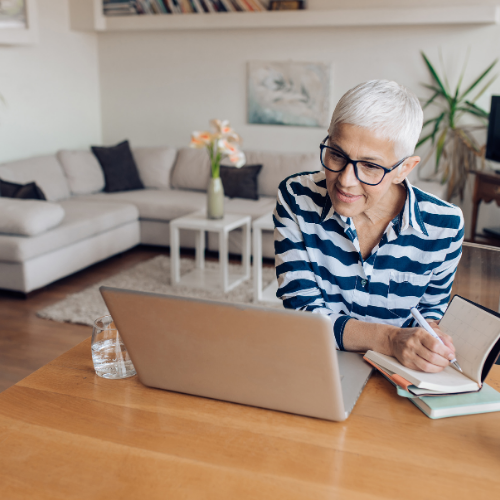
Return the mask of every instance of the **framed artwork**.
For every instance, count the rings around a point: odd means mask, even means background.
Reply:
[[[330,65],[322,63],[274,62],[258,62],[249,62],[247,66],[248,74],[247,104],[248,110],[248,122],[252,124],[265,124],[314,127],[321,127],[328,126],[330,106]]]
[[[35,44],[38,40],[38,34],[36,18],[36,0],[0,0],[0,45]]]
[[[305,0],[272,0],[269,2],[269,6],[268,10],[300,10],[305,9]]]

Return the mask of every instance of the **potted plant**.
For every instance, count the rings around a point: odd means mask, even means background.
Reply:
[[[441,79],[436,70],[423,52],[422,56],[433,80],[431,85],[423,84],[426,88],[432,90],[433,94],[423,105],[423,109],[432,104],[441,109],[438,115],[424,122],[422,136],[417,144],[417,148],[431,140],[432,147],[418,169],[421,176],[422,168],[435,153],[435,166],[433,174],[429,180],[438,178],[442,184],[447,183],[447,199],[449,200],[457,194],[462,200],[468,173],[476,168],[478,158],[484,157],[485,146],[480,147],[472,134],[474,130],[487,128],[489,113],[475,104],[497,77],[492,77],[478,90],[479,85],[483,82],[496,64],[498,60],[493,61],[471,84],[462,91],[462,84],[466,66],[465,64],[455,89],[451,89],[445,73]],[[479,124],[471,125],[463,122],[464,117],[471,117]],[[430,132],[424,132],[429,127]]]
[[[220,178],[220,165],[222,160],[227,158],[230,163],[238,168],[244,165],[245,161],[245,154],[238,148],[242,138],[230,127],[228,120],[221,120],[215,119],[210,121],[213,131],[204,131],[200,132],[196,131],[192,133],[190,147],[197,148],[207,148],[209,154],[211,167],[211,174],[209,184],[207,190],[207,215],[209,218],[216,219],[222,218],[224,214],[224,192],[222,182]]]

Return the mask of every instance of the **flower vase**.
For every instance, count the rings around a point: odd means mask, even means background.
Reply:
[[[207,194],[207,217],[210,219],[222,219],[224,216],[224,191],[222,182],[220,177],[211,177],[208,185]]]

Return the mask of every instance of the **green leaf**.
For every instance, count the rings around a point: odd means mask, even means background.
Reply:
[[[421,81],[421,85],[422,85],[427,88],[436,92],[439,94],[444,96],[442,89],[439,88],[434,85],[423,83]]]
[[[459,111],[461,111],[465,113],[468,113],[477,117],[487,120],[489,118],[488,117],[484,115],[485,114],[481,112],[474,109],[475,108],[469,108],[461,107],[456,109]]]
[[[457,100],[459,93],[460,89],[463,79],[470,54],[470,46],[467,50],[467,53],[465,58],[464,63],[457,85],[455,93],[455,97]]]
[[[437,117],[430,119],[423,123],[422,129],[423,128],[424,128],[428,125],[434,122],[439,118]]]
[[[416,145],[416,149],[420,146],[424,144],[426,142],[433,137],[434,133],[435,132],[433,132],[424,137],[420,139]]]
[[[435,137],[439,129],[439,127],[446,113],[444,111],[440,116],[436,118],[436,121],[433,132],[433,138],[432,142],[434,143]]]
[[[465,96],[473,90],[494,67],[498,61],[498,59],[495,59],[491,65],[469,86],[460,97],[459,100],[463,100]]]
[[[468,106],[472,109],[473,109],[483,117],[487,119],[489,119],[489,113],[472,102],[468,101],[465,101],[464,105]],[[469,111],[469,109],[466,110]]]
[[[439,165],[439,164],[444,147],[448,131],[448,127],[446,127],[442,132],[439,138],[437,143],[436,154],[436,162],[435,171],[437,172]]]
[[[446,90],[437,73],[432,65],[422,50],[421,54],[432,76],[437,84],[443,95],[448,101],[451,99]]]
[[[496,79],[498,76],[499,75],[495,75],[492,79],[489,80],[486,84],[480,91],[470,102],[475,103],[484,93],[491,85]]]
[[[423,106],[422,109],[424,109],[434,101],[436,97],[437,97],[442,94],[441,93],[440,91],[436,91],[434,95],[429,99],[426,102]]]
[[[439,57],[441,65],[441,70],[442,68],[443,74],[444,84],[448,94],[450,94],[450,87],[445,70],[444,61],[443,62],[442,52],[440,48],[439,51]]]

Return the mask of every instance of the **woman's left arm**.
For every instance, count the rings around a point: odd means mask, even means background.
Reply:
[[[439,320],[441,319],[446,309],[450,299],[451,291],[454,279],[462,253],[462,245],[464,237],[464,226],[463,217],[460,217],[461,222],[455,236],[451,239],[450,244],[445,260],[434,271],[431,279],[418,305],[418,309],[424,318]],[[416,321],[412,326],[417,326]]]

